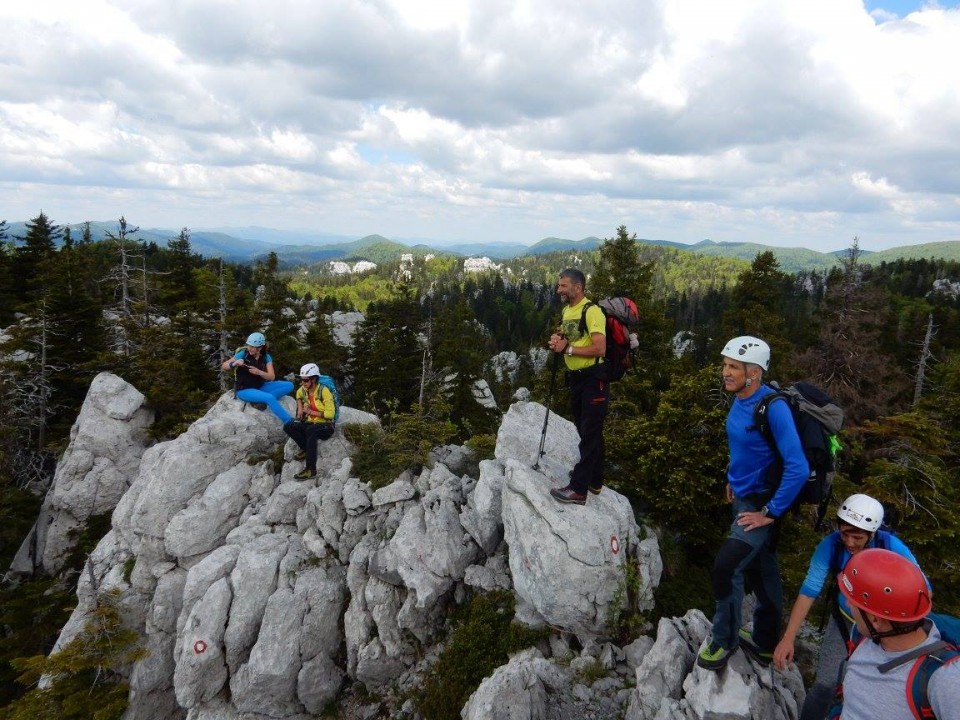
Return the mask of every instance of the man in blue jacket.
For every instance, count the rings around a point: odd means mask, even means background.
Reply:
[[[769,404],[768,419],[776,447],[772,449],[754,422],[754,409],[762,398],[776,391],[762,383],[762,374],[769,368],[770,348],[763,340],[748,335],[731,339],[721,352],[723,359],[722,373],[724,389],[735,396],[726,420],[730,459],[727,476],[726,497],[732,504],[733,521],[729,532],[716,557],[712,574],[712,585],[716,605],[710,642],[698,653],[697,664],[706,669],[721,671],[740,643],[755,657],[770,659],[778,641],[783,602],[782,586],[776,553],[780,519],[790,507],[809,475],[809,470],[787,401]],[[741,629],[741,609],[746,575],[751,579],[756,596],[752,633]],[[769,472],[774,464],[782,460],[782,475]]]

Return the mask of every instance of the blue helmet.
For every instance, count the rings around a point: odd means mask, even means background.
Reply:
[[[248,337],[245,344],[252,347],[261,347],[266,345],[266,339],[263,333],[259,332],[252,332]]]

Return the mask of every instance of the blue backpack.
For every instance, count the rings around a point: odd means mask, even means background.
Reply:
[[[336,424],[339,418],[340,406],[341,405],[339,393],[334,379],[328,375],[320,375],[318,379],[318,387],[324,387],[328,389],[333,397],[335,408],[335,413],[333,423]]]

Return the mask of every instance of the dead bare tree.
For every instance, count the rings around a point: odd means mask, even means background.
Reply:
[[[927,328],[921,351],[915,383],[913,403],[911,408],[916,409],[918,406],[922,395],[928,363],[932,357],[932,353],[930,349],[932,338],[937,333],[933,322],[933,316],[931,312],[928,316]]]
[[[49,353],[53,338],[59,335],[48,311],[47,298],[42,296],[33,316],[22,321],[16,331],[12,344],[19,349],[6,361],[5,374],[2,422],[13,431],[8,449],[11,457],[11,474],[17,485],[35,492],[44,492],[49,485],[55,464],[53,455],[46,447],[47,420],[55,414],[58,408],[53,396],[52,378],[54,374],[63,370],[64,366],[50,362]]]
[[[115,234],[108,231],[106,235],[108,239],[113,241],[118,257],[118,263],[103,280],[116,282],[118,301],[113,307],[118,316],[118,322],[114,330],[114,349],[126,357],[131,356],[136,349],[136,331],[150,326],[152,322],[151,314],[157,314],[150,302],[149,278],[156,273],[147,270],[145,253],[137,251],[140,247],[131,236],[139,232],[139,227],[129,227],[122,215],[118,222],[118,232]],[[136,273],[140,273],[139,298],[135,297]]]

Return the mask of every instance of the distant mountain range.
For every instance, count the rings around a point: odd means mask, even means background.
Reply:
[[[409,253],[421,257],[428,254],[449,254],[466,257],[484,256],[500,261],[520,256],[563,251],[577,252],[595,250],[604,240],[593,236],[577,240],[549,237],[530,245],[515,243],[473,243],[420,239],[390,239],[376,234],[357,239],[342,235],[287,231],[251,226],[247,227],[226,227],[190,231],[191,246],[195,252],[208,257],[221,257],[232,262],[249,263],[263,258],[273,250],[284,265],[307,265],[334,260],[352,261],[365,260],[380,263],[398,260],[401,254]],[[705,255],[729,257],[750,261],[760,252],[773,251],[784,271],[821,270],[838,264],[846,249],[825,253],[802,248],[785,248],[752,243],[714,242],[707,239],[692,245],[664,240],[641,239],[640,242],[670,247]],[[960,261],[960,240],[899,247],[877,252],[864,251],[863,260],[874,264],[902,259],[937,258]],[[179,236],[179,230],[150,228],[138,230],[129,237],[163,246]],[[118,232],[117,222],[90,222],[92,240],[98,241]],[[26,231],[24,221],[7,224],[8,239],[23,236]],[[84,225],[69,225],[74,239],[79,239]]]

